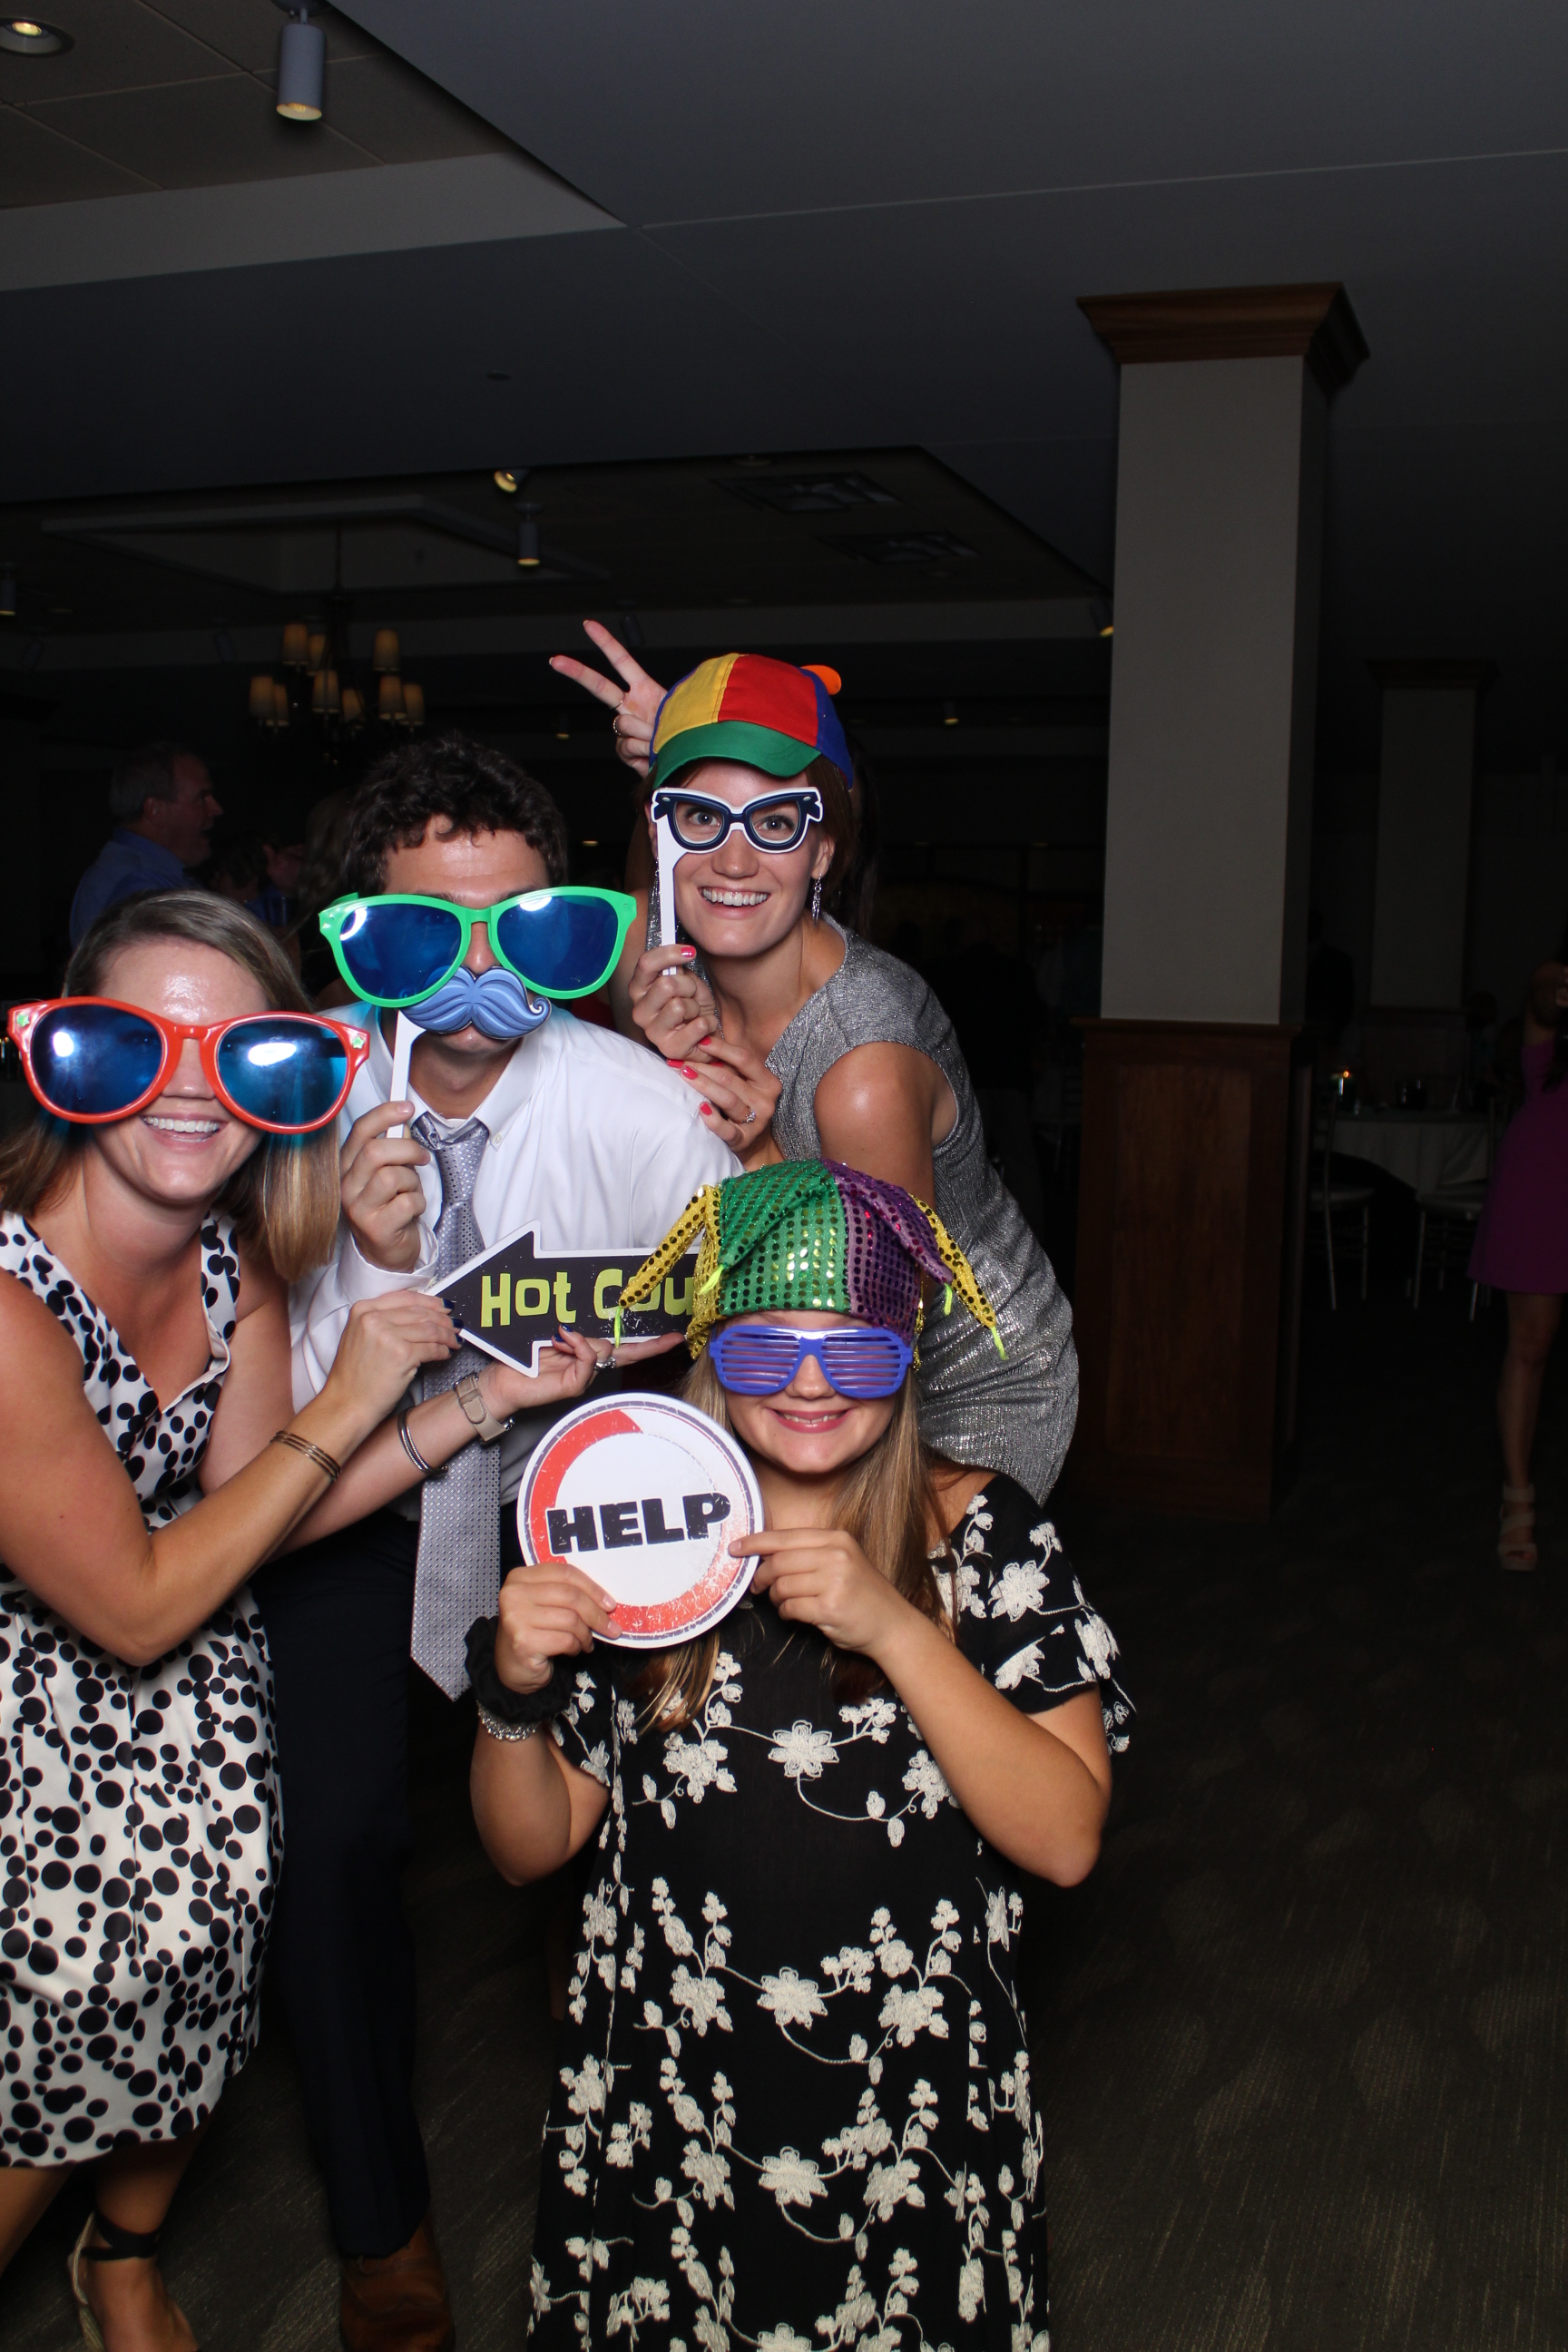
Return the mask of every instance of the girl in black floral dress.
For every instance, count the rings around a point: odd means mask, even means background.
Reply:
[[[1040,2132],[1014,1968],[1026,1871],[1070,1885],[1091,1869],[1130,1708],[1110,1674],[1116,1650],[1032,1498],[1005,1475],[948,1474],[921,1451],[910,1362],[924,1275],[957,1287],[984,1320],[990,1313],[935,1218],[900,1190],[821,1162],[790,1162],[711,1188],[625,1293],[629,1306],[705,1225],[690,1343],[700,1352],[715,1317],[723,1335],[696,1363],[685,1393],[742,1439],[768,1507],[751,1597],[704,1640],[654,1660],[594,1643],[614,1614],[592,1576],[563,1561],[516,1570],[503,1590],[491,1666],[480,1674],[475,1811],[497,1866],[516,1883],[552,1871],[598,1831],[546,2144],[533,2269],[534,2339],[541,2347],[604,2345],[621,2333],[647,2352],[745,2345],[768,2352],[970,2346],[1041,2352],[1047,2344]],[[787,1383],[764,1393],[726,1343],[771,1333]],[[853,1334],[846,1362],[801,1345],[802,1334]],[[527,1738],[527,1722],[553,1706],[552,1738]]]

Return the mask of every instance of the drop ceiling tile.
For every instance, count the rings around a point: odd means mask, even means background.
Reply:
[[[424,76],[387,53],[328,65],[325,116],[334,128],[388,163],[406,163],[511,148],[506,137]]]
[[[37,205],[143,192],[148,182],[62,137],[31,116],[9,107],[0,106],[0,209]]]
[[[218,185],[360,167],[373,160],[325,121],[310,124],[285,122],[277,115],[266,85],[248,75],[235,75],[160,89],[63,101],[39,112],[41,119],[97,152],[166,188]]]
[[[274,0],[145,0],[147,4],[247,70],[261,73],[275,70],[282,16]],[[311,7],[311,20],[325,30],[329,61],[379,52],[379,44],[334,9]]]
[[[70,34],[74,45],[68,51],[35,58],[0,51],[0,98],[29,106],[95,93],[175,82],[211,75],[217,62],[210,49],[139,0],[50,0],[46,20]]]

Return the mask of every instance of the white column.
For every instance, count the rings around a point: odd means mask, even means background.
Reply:
[[[1458,1009],[1463,999],[1477,699],[1489,670],[1480,663],[1379,664],[1373,668],[1384,690],[1371,1003],[1377,1008]]]
[[[1329,394],[1352,375],[1366,350],[1342,288],[1320,286],[1090,299],[1081,306],[1122,364],[1109,776],[1102,1014],[1108,1018],[1271,1024],[1299,1019],[1304,975],[1324,457]]]

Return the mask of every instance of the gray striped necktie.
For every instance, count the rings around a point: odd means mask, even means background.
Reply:
[[[475,1618],[495,1613],[500,1592],[500,1445],[470,1442],[445,1467],[426,1480],[422,1495],[411,1650],[414,1660],[451,1698],[467,1688],[466,1635]],[[449,1135],[426,1113],[412,1122],[411,1133],[435,1158],[442,1185],[442,1207],[435,1227],[436,1275],[442,1278],[481,1252],[484,1246],[471,1208],[472,1194],[489,1132],[478,1118]],[[461,1376],[482,1370],[490,1360],[467,1346],[444,1364],[428,1367],[423,1375],[423,1395],[427,1398],[452,1388]]]

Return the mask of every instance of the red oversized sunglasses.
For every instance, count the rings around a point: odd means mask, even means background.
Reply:
[[[17,1003],[9,1011],[8,1032],[20,1053],[27,1083],[44,1109],[72,1123],[100,1123],[134,1116],[156,1098],[173,1074],[186,1039],[197,1041],[203,1070],[216,1099],[237,1119],[272,1134],[302,1134],[327,1125],[342,1108],[370,1048],[364,1030],[316,1014],[275,1011],[203,1024],[183,1024],[113,1000],[84,997]]]

